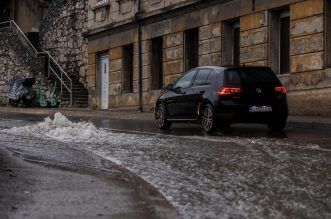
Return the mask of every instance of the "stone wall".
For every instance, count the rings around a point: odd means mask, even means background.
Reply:
[[[83,32],[86,32],[87,18],[87,0],[54,0],[50,7],[48,12],[42,23],[40,30],[40,44],[42,49],[50,52],[51,54],[65,71],[69,74],[69,76],[79,80],[85,87],[87,86],[86,82],[87,62],[88,57],[87,48],[87,41],[83,36]]]
[[[222,31],[223,22],[229,22],[240,19],[240,63],[247,65],[258,65],[274,67],[279,65],[279,53],[272,48],[279,47],[273,31],[274,19],[285,11],[280,9],[288,9],[290,18],[290,73],[278,75],[288,91],[289,110],[292,115],[322,115],[327,116],[331,115],[331,107],[326,103],[331,95],[331,70],[325,67],[325,27],[324,0],[309,0],[281,1],[271,0],[267,2],[258,0],[253,10],[251,1],[235,0],[208,7],[199,9],[160,20],[156,16],[154,22],[150,22],[142,26],[143,44],[143,98],[144,110],[151,111],[157,97],[162,91],[151,91],[151,80],[151,40],[155,37],[163,37],[163,53],[164,85],[172,83],[184,73],[185,47],[185,31],[194,28],[199,28],[199,65],[222,65],[222,57],[227,53],[224,48],[223,42],[225,35]],[[98,53],[107,50],[110,55],[110,108],[118,108],[137,107],[138,103],[138,64],[136,27],[127,25],[125,30],[104,34],[100,38],[95,33],[89,43],[89,51],[93,63],[89,61],[89,76],[93,80],[94,90],[98,90],[97,66],[94,61]],[[132,43],[135,45],[134,68],[134,94],[122,94],[122,46]],[[161,0],[154,4],[163,4]],[[98,99],[97,91],[94,97]],[[279,67],[274,72],[279,72]],[[109,27],[110,32],[113,27]]]
[[[214,65],[219,66],[221,65],[222,55],[222,34],[221,36],[222,29],[222,25],[221,21],[216,23],[205,25],[200,27],[199,36],[199,66],[206,65]]]
[[[240,60],[241,64],[250,65],[259,65],[268,66],[268,11],[263,11],[261,12],[255,13],[241,17],[240,20]]]
[[[0,29],[0,100],[7,102],[7,92],[8,88],[4,82],[13,75],[18,74],[25,78],[28,77],[37,77],[43,73],[44,71],[43,59],[35,57],[35,52],[30,49],[23,39],[21,39],[17,33],[10,28],[6,27]]]

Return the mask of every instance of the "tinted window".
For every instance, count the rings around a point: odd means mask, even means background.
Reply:
[[[212,71],[211,72],[209,75],[209,76],[207,80],[207,84],[212,84],[212,82],[214,78],[215,73],[216,72]]]
[[[178,80],[175,86],[175,88],[189,88],[194,77],[196,72],[196,70],[192,70],[185,74],[182,78]]]
[[[207,82],[209,76],[211,72],[211,70],[209,69],[200,69],[198,72],[193,84],[193,86],[200,86],[209,84]]]
[[[248,69],[230,69],[225,71],[225,81],[227,85],[239,85],[239,87],[241,83],[246,83],[244,84],[251,83],[273,83],[278,82],[277,78],[271,70],[267,68],[263,68],[259,69],[255,68],[256,69],[252,69],[246,68]]]

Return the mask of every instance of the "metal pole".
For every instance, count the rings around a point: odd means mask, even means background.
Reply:
[[[70,107],[72,107],[72,96],[73,92],[72,85],[72,80],[70,80],[70,91],[71,89],[70,96]]]
[[[63,81],[62,70],[61,73],[61,97],[62,99],[62,95],[63,85]]]
[[[143,72],[142,63],[142,29],[141,24],[139,18],[141,10],[141,0],[138,0],[138,9],[135,18],[136,22],[138,25],[138,83],[139,101],[139,106],[138,110],[139,112],[143,112],[142,93],[142,76]]]
[[[50,77],[50,56],[48,54],[47,58],[48,56],[48,77]]]

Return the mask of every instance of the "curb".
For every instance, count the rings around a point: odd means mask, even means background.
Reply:
[[[130,110],[122,110],[124,111],[116,110],[97,110],[86,108],[69,108],[71,109],[61,108],[52,109],[46,108],[24,108],[4,107],[0,107],[0,113],[11,113],[32,114],[36,115],[45,116],[53,115],[57,112],[60,112],[66,116],[74,117],[97,118],[125,119],[134,120],[154,121],[154,114],[150,112],[141,112]],[[309,129],[322,128],[331,129],[331,117],[306,116],[289,116],[287,124],[287,127],[296,127]]]
[[[99,110],[94,110],[86,108],[82,109],[83,108],[73,108],[69,109],[63,108],[50,109],[46,108],[47,109],[39,108],[24,108],[4,107],[0,107],[0,112],[7,113],[11,113],[32,114],[36,115],[45,116],[54,115],[55,113],[60,112],[65,116],[78,117],[89,117],[102,118],[123,119],[146,120],[154,120],[154,113],[144,113],[146,112],[141,113],[136,111],[121,111]]]

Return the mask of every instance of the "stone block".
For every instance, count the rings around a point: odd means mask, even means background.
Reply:
[[[216,37],[218,38],[212,38],[210,41],[210,51],[213,52],[218,52],[222,50],[222,38],[220,37]]]
[[[109,36],[109,43],[111,48],[120,47],[124,45],[128,45],[134,43],[136,39],[136,28],[134,28],[129,30],[128,30],[117,33],[114,33]]]
[[[151,51],[151,40],[146,40],[142,41],[142,53],[146,53]],[[134,54],[136,54],[137,56],[138,52],[138,43],[134,43]]]
[[[88,56],[88,63],[89,65],[97,63],[96,62],[96,54],[94,53],[90,54]]]
[[[183,32],[178,32],[180,33],[176,33],[165,36],[164,44],[164,48],[172,47],[182,45],[183,43]]]
[[[241,47],[251,46],[254,45],[258,44],[267,43],[268,39],[268,29],[266,28],[260,28],[256,29],[247,31],[241,32],[240,41]]]
[[[268,66],[268,64],[267,60],[262,60],[260,61],[253,62],[249,62],[243,63],[242,61],[242,64],[245,64],[247,66]]]
[[[324,13],[324,0],[307,0],[300,2],[292,4],[291,3],[290,18],[292,20],[296,20],[298,19],[312,16],[322,14]]]
[[[172,61],[164,63],[164,73],[165,75],[169,75],[178,74],[183,72],[183,69],[184,65],[183,60],[175,60],[177,61]]]
[[[181,46],[177,46],[179,47],[174,47],[168,48],[163,51],[165,51],[165,55],[162,57],[164,57],[164,61],[171,61],[179,59],[182,59],[183,57],[183,47]]]
[[[165,20],[155,23],[151,24],[150,27],[150,38],[158,37],[161,36],[169,34],[172,32],[171,29],[171,20],[169,19],[170,20]]]
[[[142,56],[142,64],[143,66],[150,65],[150,55],[152,54],[148,53],[143,53]],[[134,55],[133,60],[133,66],[136,68],[138,68],[138,64],[139,58],[138,60],[138,55]]]
[[[315,17],[311,17],[293,21],[291,21],[290,30],[291,37],[295,37],[307,35],[317,33],[323,32],[324,30],[324,17],[322,16],[313,16]]]
[[[222,34],[222,23],[220,22],[216,23],[214,23],[210,25],[210,36],[213,37],[220,37]]]
[[[324,47],[324,36],[321,32],[321,34],[317,34],[305,36],[304,37],[296,38],[291,39],[290,47],[290,51],[291,55],[295,55],[299,54],[315,52],[323,51]]]
[[[289,85],[290,91],[295,90],[317,89],[321,89],[330,87],[331,81],[331,71],[323,70],[317,70],[319,71],[314,71],[304,72],[296,74],[291,74],[289,82]]]
[[[88,54],[95,53],[110,49],[109,48],[109,37],[108,37],[97,38],[99,39],[90,40],[88,43]]]
[[[112,84],[121,83],[122,77],[122,72],[120,71],[113,71],[115,72],[110,72],[109,76],[109,80],[110,84]]]
[[[143,53],[142,56],[142,65],[145,66],[150,65],[151,61],[151,53]]]
[[[208,25],[203,26],[199,27],[199,40],[205,40],[210,38],[210,26]]]
[[[96,86],[96,81],[95,76],[90,76],[88,77],[87,78],[87,86],[91,88]]]
[[[88,65],[87,68],[87,76],[95,76],[96,67],[95,63],[94,65]]]
[[[211,58],[210,54],[206,54],[208,55],[203,55],[199,56],[199,66],[209,66],[210,64]]]
[[[243,16],[240,19],[240,27],[241,31],[251,30],[254,29],[264,27],[268,25],[268,20],[267,11],[261,11],[263,12],[258,12],[256,13]]]
[[[164,84],[166,85],[175,83],[178,78],[181,77],[181,74],[176,74],[174,75],[166,75],[164,78]]]
[[[110,71],[118,71],[122,69],[122,59],[114,59],[116,60],[111,60],[110,63]]]
[[[289,112],[291,115],[318,116],[323,116],[327,117],[331,115],[331,90],[329,89],[320,89],[318,90],[311,90],[301,91],[289,92],[287,96],[288,103],[289,107]]]
[[[111,48],[109,51],[109,59],[111,60],[118,59],[122,58],[122,47],[114,47],[116,48]]]
[[[199,55],[202,55],[210,53],[210,40],[207,40],[203,41],[199,41]]]
[[[291,56],[291,72],[303,72],[307,71],[318,70],[323,69],[324,63],[324,53],[322,52],[318,52],[316,53],[312,53],[301,55]]]
[[[109,95],[117,95],[121,94],[122,90],[122,88],[121,83],[116,83],[118,84],[110,84],[109,87]]]
[[[217,52],[219,53],[210,54],[210,65],[217,66],[221,66],[222,60],[222,56],[221,52]]]
[[[267,44],[262,44],[260,45],[254,46],[241,48],[240,60],[242,64],[243,63],[244,63],[256,61],[263,60],[267,59],[268,52],[267,48]]]

